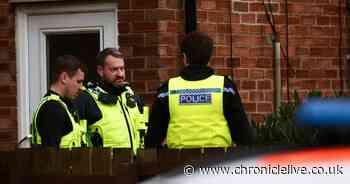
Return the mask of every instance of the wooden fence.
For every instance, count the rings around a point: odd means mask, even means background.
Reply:
[[[207,159],[213,157],[218,157],[222,158],[231,154],[235,150],[211,149],[191,149],[181,150],[159,149],[149,149],[141,150],[135,159],[130,149],[110,149],[74,149],[70,150],[62,149],[19,149],[15,151],[5,152],[0,152],[0,183],[19,184],[25,183],[26,184],[30,183],[37,184],[45,183],[54,184],[71,183],[96,184],[109,183],[107,184],[121,183],[125,184],[130,183],[136,183],[140,181],[156,175],[160,173],[189,162]]]

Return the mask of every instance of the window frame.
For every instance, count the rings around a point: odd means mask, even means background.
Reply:
[[[18,142],[30,134],[30,125],[32,121],[31,118],[32,115],[30,111],[30,87],[31,89],[29,78],[30,74],[29,67],[29,34],[29,17],[35,15],[67,14],[82,13],[114,12],[114,27],[115,30],[113,43],[118,49],[118,29],[117,18],[118,12],[117,3],[105,3],[98,3],[62,4],[58,5],[55,3],[51,4],[31,5],[22,5],[20,4],[16,5],[16,25],[15,29],[16,41],[16,55],[17,77],[17,104]],[[45,43],[43,35],[48,32],[56,30],[42,30],[41,36],[41,45]],[[28,140],[20,147],[30,147]],[[45,58],[45,52],[40,55],[41,59]],[[74,29],[66,29],[62,28],[63,31],[70,31]],[[41,84],[41,88],[45,88],[47,84]],[[43,72],[43,67],[42,67],[36,71]],[[40,89],[41,93],[47,89]],[[97,28],[91,28],[94,30],[99,29]],[[79,30],[83,32],[87,30]],[[103,46],[101,43],[101,50]],[[73,30],[77,32],[77,29]],[[40,49],[44,49],[42,46]]]

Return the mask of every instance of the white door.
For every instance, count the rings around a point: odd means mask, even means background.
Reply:
[[[21,56],[17,58],[19,87],[18,94],[19,137],[19,140],[30,134],[30,125],[33,114],[41,98],[46,92],[48,88],[47,53],[48,48],[46,44],[48,35],[55,34],[76,34],[88,32],[99,33],[100,50],[107,47],[117,47],[116,8],[115,4],[103,5],[105,10],[97,9],[99,5],[66,7],[52,7],[51,9],[46,7],[42,8],[34,8],[20,9],[17,13],[22,16],[25,15],[25,19],[17,18],[17,27],[16,34],[20,41],[16,43],[17,45],[17,55]],[[21,33],[22,30],[17,30],[22,27],[27,27],[26,33]],[[24,145],[26,148],[29,144]]]

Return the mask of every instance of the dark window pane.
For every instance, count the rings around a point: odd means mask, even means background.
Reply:
[[[84,62],[87,67],[88,71],[85,81],[92,81],[96,80],[97,76],[96,71],[96,63],[95,58],[100,49],[100,44],[99,33],[80,33],[78,34],[75,33],[71,34],[53,34],[47,36],[48,62],[48,78],[51,82],[50,76],[49,78],[52,64],[58,56],[69,54],[77,57]]]

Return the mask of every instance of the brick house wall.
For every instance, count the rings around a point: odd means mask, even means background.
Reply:
[[[271,113],[273,109],[273,49],[270,41],[271,29],[267,22],[261,0],[232,0],[232,5],[230,0],[197,0],[197,12],[198,30],[208,33],[215,40],[215,49],[211,65],[218,74],[233,76],[238,88],[246,110],[250,117],[255,120],[261,122],[266,114]],[[118,6],[118,15],[119,41],[120,47],[127,58],[127,77],[138,94],[143,96],[147,104],[152,104],[156,90],[161,82],[176,75],[182,66],[178,61],[179,57],[179,43],[185,34],[184,21],[184,0],[120,0]],[[344,69],[344,57],[349,51],[349,20],[344,0],[289,0],[289,44],[290,66],[290,90],[296,90],[303,96],[313,89],[321,90],[324,95],[330,96],[341,89],[341,79],[339,67],[339,54]],[[15,5],[11,4],[6,0],[0,0],[0,150],[14,148],[17,138],[16,73],[14,15]],[[272,0],[273,11],[276,19],[276,28],[279,33],[282,47],[286,47],[284,12],[284,0]],[[286,62],[282,59],[283,93],[283,99],[286,100]],[[339,1],[342,3],[340,16]],[[340,33],[342,33],[342,42],[340,43]],[[348,93],[346,85],[343,90]],[[341,27],[339,22],[341,16]]]
[[[267,21],[261,0],[234,0],[230,9],[230,1],[200,0],[198,4],[199,29],[209,33],[216,40],[216,51],[213,61],[218,73],[230,75],[232,68],[234,78],[240,92],[246,110],[255,121],[262,121],[266,113],[272,112],[273,108],[273,49],[270,40],[272,31]],[[323,95],[334,96],[334,91],[339,91],[341,87],[339,64],[339,47],[340,33],[342,33],[341,53],[344,70],[344,55],[349,53],[349,26],[346,5],[346,1],[330,0],[299,0],[289,2],[288,8],[289,12],[289,44],[290,82],[289,87],[291,92],[296,89],[302,97],[312,90],[320,90]],[[280,36],[281,46],[286,49],[285,27],[285,5],[283,0],[272,0],[272,7],[276,21],[276,28]],[[287,101],[286,84],[286,61],[282,58],[283,100]],[[230,42],[232,44],[233,60],[230,56]],[[341,16],[339,12],[339,2],[341,2]],[[339,25],[339,15],[343,24]],[[346,85],[343,92],[347,93]],[[232,38],[230,33],[232,30]]]
[[[14,26],[15,28],[14,13],[14,9],[10,7],[10,6],[7,0],[1,0],[0,3],[0,150],[9,149],[13,148],[16,144],[17,140],[17,104],[16,97],[17,93],[16,88],[16,69],[15,46],[15,41],[14,39],[15,35]]]
[[[178,48],[178,44],[184,34],[184,18],[183,5],[182,1],[172,0],[150,0],[146,1],[140,0],[124,0],[119,5],[119,15],[118,19],[119,23],[119,41],[121,49],[127,56],[127,76],[137,92],[143,96],[147,104],[151,104],[154,99],[154,95],[161,81],[165,81],[170,77],[175,76],[178,64],[177,60],[179,53]]]

